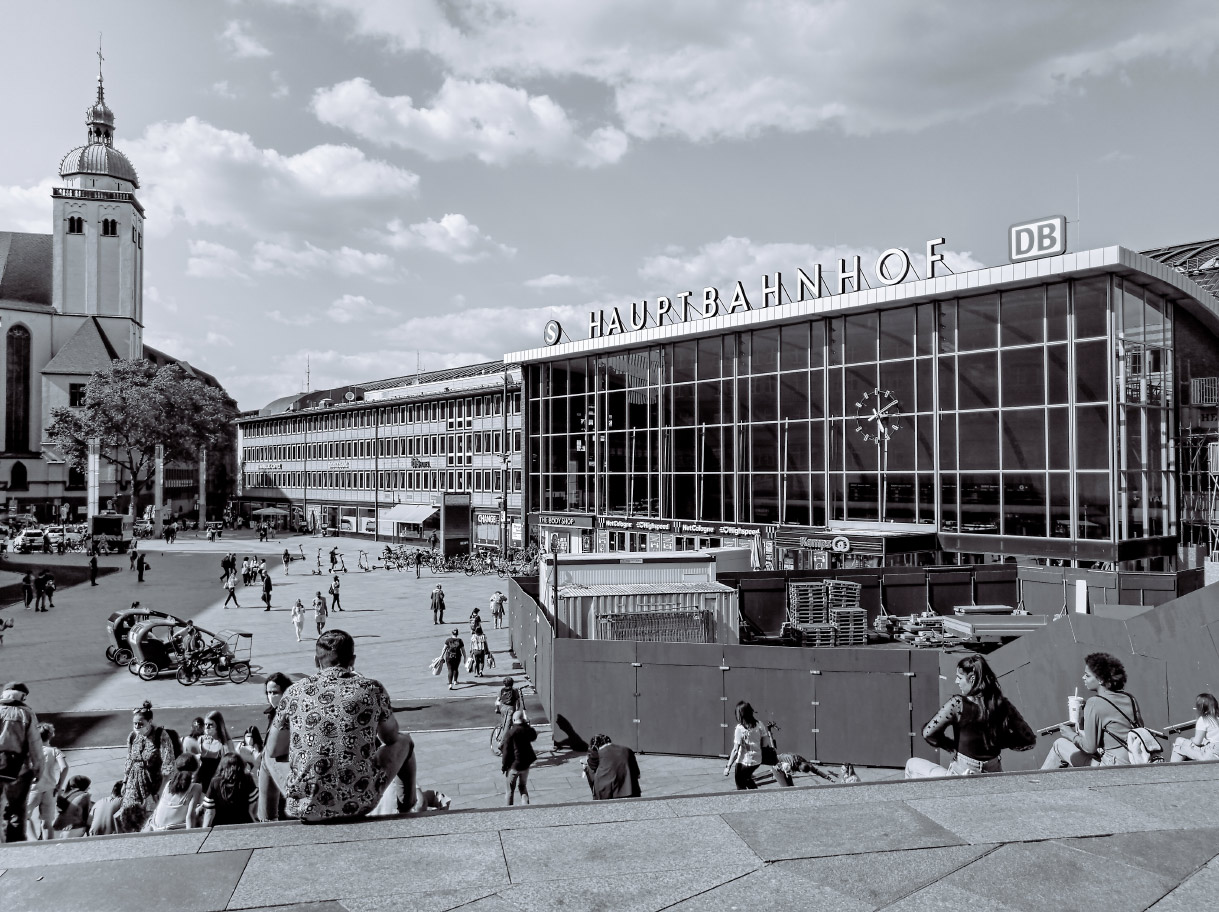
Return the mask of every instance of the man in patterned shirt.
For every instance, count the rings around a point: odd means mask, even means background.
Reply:
[[[335,629],[318,636],[314,659],[319,673],[296,682],[284,693],[269,731],[264,758],[272,777],[286,798],[287,815],[309,822],[365,815],[375,808],[388,784],[401,769],[406,794],[415,794],[415,762],[412,739],[400,731],[383,684],[354,672],[354,641],[347,632]],[[288,760],[270,759],[282,757],[286,751]]]

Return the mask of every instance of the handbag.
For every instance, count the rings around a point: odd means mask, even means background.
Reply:
[[[467,672],[472,672],[474,668],[474,658],[472,654],[467,657],[465,665]]]
[[[444,663],[443,656],[437,656],[430,664],[431,671],[433,675],[439,675],[441,668]]]

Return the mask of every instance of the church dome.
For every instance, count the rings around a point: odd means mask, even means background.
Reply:
[[[86,122],[88,127],[87,144],[72,150],[62,160],[59,172],[62,178],[81,174],[106,176],[129,182],[138,190],[139,186],[137,173],[128,158],[113,146],[114,114],[104,100],[104,86],[99,72],[97,97],[95,103],[86,110]]]

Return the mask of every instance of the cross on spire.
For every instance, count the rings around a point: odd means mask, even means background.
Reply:
[[[104,59],[102,51],[102,32],[99,31],[99,44],[97,54],[99,64],[98,91],[99,100],[103,98],[103,75],[102,66]]]

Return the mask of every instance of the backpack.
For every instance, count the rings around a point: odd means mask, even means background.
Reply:
[[[1107,698],[1101,697],[1118,711],[1130,725],[1125,744],[1132,764],[1145,764],[1163,762],[1163,748],[1154,734],[1147,728],[1139,724],[1142,720],[1137,701],[1131,697],[1134,708],[1135,716],[1133,720],[1119,707]]]
[[[177,731],[171,728],[165,728],[164,730],[169,737],[175,758],[182,754],[182,748],[180,736]]]

